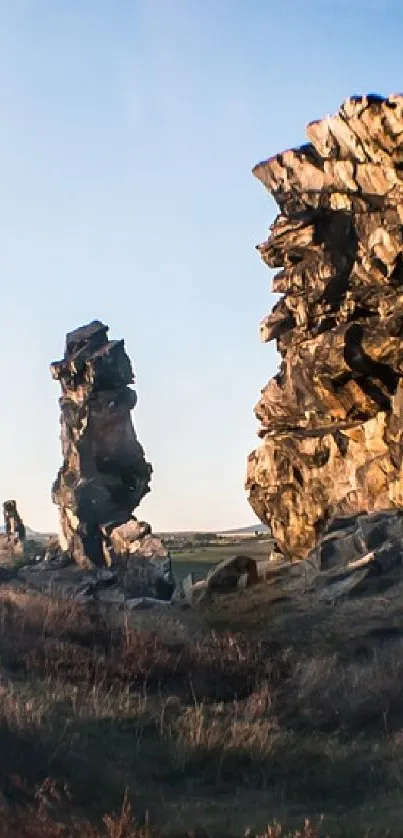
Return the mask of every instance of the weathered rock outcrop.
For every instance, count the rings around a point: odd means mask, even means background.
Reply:
[[[10,500],[3,502],[3,510],[5,533],[8,541],[15,543],[20,542],[24,542],[26,535],[26,529],[23,520],[18,512],[17,505],[15,500]]]
[[[29,562],[38,560],[43,557],[45,550],[45,541],[46,539],[26,528],[24,522],[17,509],[17,504],[15,500],[8,500],[3,502],[4,532],[0,533],[0,561],[3,571],[10,568],[15,568],[16,564],[20,565],[25,561]],[[2,577],[8,578],[8,572],[2,573]]]
[[[249,457],[247,479],[250,503],[261,520],[268,524],[283,554],[295,560],[306,557],[331,517],[403,506],[403,340],[403,94],[386,98],[372,95],[348,99],[337,114],[307,125],[308,144],[285,152],[257,165],[253,172],[272,194],[281,209],[267,241],[257,247],[264,262],[271,268],[280,268],[273,281],[273,291],[283,296],[261,324],[262,341],[276,340],[281,357],[280,372],[267,384],[255,409],[263,442]]]
[[[135,519],[132,513],[148,491],[152,470],[137,439],[131,419],[131,411],[137,400],[135,391],[129,386],[134,382],[133,370],[122,340],[107,340],[108,327],[97,320],[66,335],[65,358],[51,365],[52,376],[61,383],[61,435],[63,463],[52,489],[52,497],[60,510],[61,546],[82,566],[116,566],[123,585],[136,595],[158,592],[161,597],[168,597],[174,588],[169,555],[161,541],[152,535],[150,526]]]

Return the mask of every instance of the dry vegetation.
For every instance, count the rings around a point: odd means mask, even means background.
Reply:
[[[234,633],[230,628],[209,631],[202,641],[172,646],[155,634],[140,632],[124,621],[118,626],[87,607],[52,601],[4,585],[0,590],[0,836],[111,838],[156,838],[161,835],[223,838],[247,835],[263,838],[400,835],[403,743],[403,643],[397,639],[382,656],[345,661],[335,653],[306,657],[256,630]]]

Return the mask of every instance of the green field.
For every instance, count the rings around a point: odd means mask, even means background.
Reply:
[[[203,579],[211,568],[217,563],[217,560],[211,560],[210,557],[206,557],[206,559],[202,560],[198,557],[193,560],[189,557],[183,558],[179,554],[172,556],[172,566],[174,574],[177,579],[183,580],[188,574],[192,572],[196,581]]]
[[[191,571],[195,576],[196,580],[204,578],[210,569],[221,560],[239,554],[244,554],[262,558],[266,557],[270,546],[270,539],[242,538],[231,543],[222,545],[218,544],[205,547],[197,547],[180,551],[171,550],[172,564],[174,573],[177,578],[184,579]]]

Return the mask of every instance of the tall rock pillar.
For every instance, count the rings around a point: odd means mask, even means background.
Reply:
[[[52,489],[52,499],[59,506],[62,545],[80,565],[117,565],[126,585],[133,587],[133,593],[155,593],[156,583],[162,596],[174,590],[169,555],[160,540],[154,537],[148,524],[137,521],[132,514],[148,491],[152,469],[137,438],[131,419],[131,411],[136,403],[136,393],[130,386],[134,381],[133,371],[122,340],[108,340],[108,327],[96,320],[67,334],[64,357],[51,365],[52,377],[60,382],[62,393],[60,400],[61,416],[61,437],[63,462]]]

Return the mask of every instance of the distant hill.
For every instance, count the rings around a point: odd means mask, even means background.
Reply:
[[[269,533],[269,528],[265,525],[261,523],[256,523],[256,524],[248,526],[220,531],[213,531],[220,535],[224,536],[229,535],[233,536],[240,535],[246,535],[250,534],[252,535],[256,532],[263,534]],[[40,533],[27,527],[26,530],[27,537],[40,540],[42,538],[47,538],[55,533]],[[174,534],[181,535],[195,535],[198,531],[182,531]],[[4,533],[4,525],[0,525],[0,533]],[[166,533],[160,533],[160,535],[164,535]],[[210,534],[214,534],[212,530]]]
[[[259,522],[254,525],[232,529],[220,530],[201,530],[165,531],[157,531],[154,533],[160,537],[176,536],[179,537],[191,537],[199,535],[203,532],[206,536],[218,536],[245,537],[249,535],[254,535],[255,533],[264,534],[270,533],[269,527]]]
[[[28,527],[26,527],[26,536],[31,539],[38,540],[45,539],[55,534],[53,533],[43,533],[35,531]],[[4,525],[0,525],[0,534],[4,533],[5,529]]]
[[[231,530],[219,531],[220,535],[234,535],[249,534],[247,533],[254,534],[256,531],[260,534],[264,534],[269,532],[269,528],[265,525],[261,523],[257,523],[252,525],[244,527],[232,529]]]

